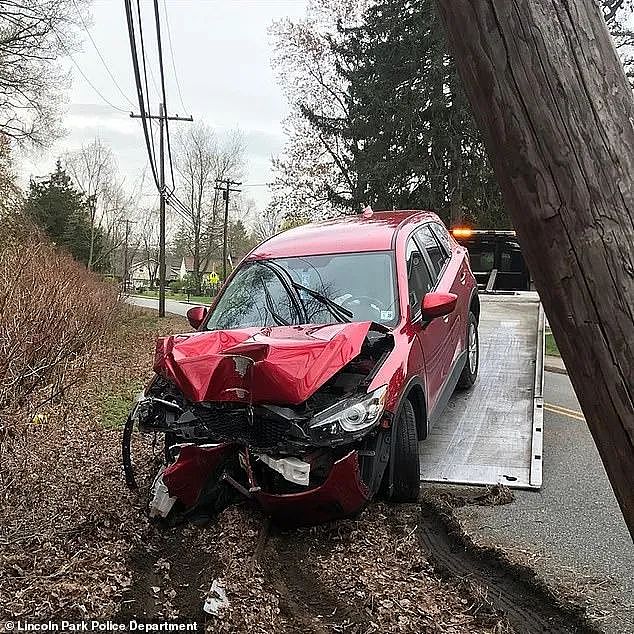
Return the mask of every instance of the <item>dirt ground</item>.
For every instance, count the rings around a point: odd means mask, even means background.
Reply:
[[[440,499],[409,505],[370,504],[359,518],[308,529],[285,532],[270,526],[265,518],[247,503],[230,507],[205,526],[190,524],[169,528],[149,522],[146,510],[148,488],[160,449],[137,435],[133,449],[141,487],[137,493],[126,489],[120,464],[121,431],[115,421],[124,415],[130,399],[149,376],[156,333],[188,330],[184,319],[172,317],[160,323],[153,314],[130,311],[125,314],[116,335],[103,345],[85,382],[40,416],[24,436],[3,450],[0,483],[0,620],[25,616],[32,620],[98,618],[195,620],[212,632],[414,632],[469,633],[529,631],[535,615],[553,632],[590,632],[581,615],[549,600],[521,571],[474,552],[463,538],[451,532],[451,501]],[[229,604],[217,617],[204,613],[202,604],[215,579],[224,585]],[[498,491],[478,503],[504,503],[506,493]]]

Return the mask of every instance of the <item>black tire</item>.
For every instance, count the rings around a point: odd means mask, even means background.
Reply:
[[[397,502],[417,502],[420,490],[420,468],[418,448],[418,438],[416,420],[413,406],[409,400],[405,400],[400,413],[396,421],[393,474],[393,485],[391,499]]]
[[[469,314],[466,337],[467,351],[467,361],[458,381],[457,388],[464,390],[471,388],[475,382],[477,377],[479,366],[479,345],[478,324],[477,319],[474,313],[470,312]],[[473,342],[471,338],[472,332],[475,339],[475,363],[472,363],[472,355],[474,351],[471,346]]]

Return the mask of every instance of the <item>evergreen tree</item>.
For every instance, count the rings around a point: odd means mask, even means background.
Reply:
[[[73,187],[70,179],[58,159],[55,170],[46,180],[39,182],[31,180],[27,199],[25,203],[25,212],[55,243],[69,251],[79,261],[87,265],[90,255],[91,232],[90,227],[89,202],[84,194]],[[104,238],[99,232],[95,241],[94,249],[97,253],[104,249]]]
[[[506,223],[499,192],[477,128],[472,116],[454,64],[447,51],[447,45],[434,0],[379,0],[366,10],[363,25],[340,30],[339,44],[334,44],[339,71],[348,84],[346,118],[327,119],[306,108],[302,112],[316,128],[329,135],[338,134],[349,144],[348,172],[356,174],[356,183],[350,200],[331,192],[331,197],[337,204],[358,209],[367,204],[382,209],[435,209],[449,222],[457,222],[470,215],[479,220],[486,214],[487,222],[499,226]]]
[[[229,252],[234,262],[234,267],[239,260],[255,246],[256,240],[248,234],[244,224],[241,220],[237,220],[234,222],[230,222],[228,230],[228,246]]]
[[[481,227],[505,228],[510,225],[482,138],[475,123],[452,58],[434,0],[310,0],[306,19],[294,22],[287,19],[274,28],[275,48],[274,64],[293,113],[286,121],[287,142],[280,157],[273,161],[276,189],[271,205],[276,218],[328,217],[339,211],[358,211],[368,203],[376,209],[411,208],[436,209],[447,223],[469,222]],[[634,84],[633,32],[630,24],[634,0],[597,0],[631,80]]]

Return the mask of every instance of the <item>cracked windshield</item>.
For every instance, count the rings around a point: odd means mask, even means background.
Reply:
[[[393,260],[390,252],[375,252],[286,258],[249,262],[242,266],[227,286],[207,324],[208,330],[299,324],[328,324],[337,321],[373,321],[386,325],[394,325],[396,318],[396,300],[393,277]]]

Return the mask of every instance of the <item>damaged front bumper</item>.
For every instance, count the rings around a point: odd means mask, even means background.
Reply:
[[[216,331],[159,340],[155,362],[156,376],[135,405],[124,428],[123,461],[128,485],[135,486],[130,449],[135,424],[141,432],[164,436],[166,466],[155,481],[151,515],[164,517],[173,513],[195,514],[198,509],[209,514],[224,507],[228,498],[237,494],[255,501],[281,524],[314,524],[356,513],[377,490],[388,458],[392,413],[386,410],[388,386],[373,379],[393,347],[393,336],[381,325],[370,323],[270,328],[252,332]]]
[[[354,515],[360,512],[370,498],[370,491],[361,478],[358,452],[353,450],[342,458],[336,461],[326,481],[320,486],[301,492],[285,494],[275,494],[259,491],[254,496],[260,506],[280,524],[296,526],[317,524]]]
[[[262,458],[233,443],[212,446],[182,445],[174,463],[167,467],[157,479],[154,489],[155,495],[151,505],[151,515],[165,516],[177,500],[186,512],[190,512],[197,507],[214,502],[208,498],[219,484],[231,487],[238,493],[254,501],[279,524],[289,526],[311,525],[357,514],[370,498],[370,490],[361,478],[358,452],[354,449],[333,462],[330,471],[321,483],[296,492],[280,493],[264,490],[264,483],[259,482],[253,463]],[[298,474],[284,474],[289,483]],[[234,471],[238,464],[242,477]],[[170,494],[166,504],[165,489]]]

